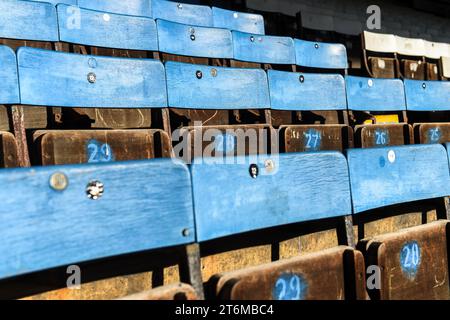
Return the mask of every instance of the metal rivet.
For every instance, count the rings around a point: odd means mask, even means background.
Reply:
[[[87,79],[89,83],[95,83],[96,81],[96,74],[92,72],[91,72],[87,75]]]
[[[216,77],[217,75],[217,69],[213,68],[211,70],[211,75],[212,77]]]
[[[270,159],[269,159],[265,161],[265,167],[267,172],[269,173],[273,171],[275,167],[275,166],[274,162]]]
[[[371,87],[373,86],[373,81],[374,80],[370,79],[368,81],[368,86]]]
[[[300,75],[299,80],[301,83],[304,83],[305,79],[303,75]]]
[[[254,36],[251,36],[250,39],[251,42],[254,42],[255,40]]]
[[[86,193],[89,199],[96,200],[100,198],[103,195],[104,191],[104,186],[102,182],[98,181],[93,181],[89,182],[86,188]]]
[[[110,20],[110,15],[106,13],[103,15],[103,20],[107,22],[111,21]]]
[[[66,189],[68,185],[68,180],[67,176],[64,173],[59,172],[52,174],[52,176],[50,178],[50,185],[53,189],[58,191],[62,191]]]
[[[177,6],[178,9],[182,9],[183,7],[183,6],[180,2]]]
[[[97,64],[97,62],[95,58],[89,58],[88,61],[88,66],[91,68],[96,68]]]
[[[317,49],[319,48],[319,44],[316,43],[314,46],[316,50]]]
[[[190,34],[190,39],[193,41],[195,41],[196,38],[194,34],[192,34],[191,36]]]
[[[394,151],[392,150],[391,149],[388,153],[388,159],[390,163],[394,163],[396,159],[396,155]]]
[[[251,164],[249,168],[249,172],[251,177],[255,179],[256,179],[259,174],[259,169],[257,165],[255,164]]]
[[[426,89],[427,86],[426,83],[422,83],[422,88],[425,89]]]
[[[190,230],[188,229],[184,229],[182,230],[182,234],[185,238],[186,237],[190,236]]]
[[[237,19],[239,16],[239,15],[236,11],[233,15],[233,17]]]
[[[198,79],[202,79],[203,75],[201,71],[199,70],[197,71],[196,72],[196,76]]]

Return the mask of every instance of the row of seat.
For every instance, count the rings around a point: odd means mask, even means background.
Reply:
[[[449,292],[446,220],[431,223],[395,234],[376,237],[366,244],[362,237],[356,251],[351,217],[374,215],[374,210],[398,204],[429,199],[442,202],[450,193],[450,148],[436,144],[428,145],[346,150],[346,158],[339,152],[297,153],[233,158],[233,162],[221,163],[199,158],[189,167],[177,160],[153,160],[91,165],[57,166],[0,170],[0,184],[7,186],[0,193],[0,230],[2,234],[0,272],[1,280],[51,268],[137,252],[186,246],[186,261],[180,279],[194,287],[196,298],[203,298],[203,282],[207,282],[208,296],[229,299],[274,299],[287,300],[310,299],[366,299],[365,262],[381,267],[381,287],[369,291],[371,298],[393,299],[400,298],[449,298]],[[251,231],[271,233],[282,226],[328,219],[343,237],[339,241],[341,247],[215,276],[210,279],[202,279],[200,267],[201,247],[212,240],[240,235],[252,237]],[[168,290],[175,296],[193,297],[192,290],[172,285]],[[450,218],[448,202],[443,211],[438,209],[438,219]],[[165,299],[167,290],[158,289]],[[13,198],[8,190],[15,190]]]

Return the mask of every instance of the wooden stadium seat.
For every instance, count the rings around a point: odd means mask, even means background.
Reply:
[[[119,0],[76,0],[79,7],[98,11],[136,16],[148,17],[152,17],[152,8],[151,4],[152,0],[129,0],[125,1]],[[63,1],[56,1],[59,3],[66,3]]]
[[[381,79],[350,76],[346,76],[346,87],[348,108],[355,122],[355,145],[362,148],[373,147],[388,146],[408,144],[412,142],[412,129],[407,121],[405,96],[403,82],[397,79]]]
[[[408,112],[414,114],[414,134],[416,143],[444,143],[450,141],[450,122],[448,122],[448,117],[450,110],[450,83],[446,81],[429,81],[405,80],[404,83],[406,96],[406,100]]]
[[[72,45],[72,52],[77,53],[107,56],[142,58],[157,58],[158,46],[156,24],[154,20],[150,18],[110,13],[59,4],[57,7],[60,37],[61,41]],[[112,128],[118,129],[137,128],[150,128],[152,120],[152,111],[147,109],[95,108],[87,109],[72,108],[61,111],[61,121],[65,127]],[[78,10],[78,14],[82,22],[76,29],[71,24],[72,10]],[[164,126],[164,109],[160,118]]]
[[[17,143],[15,138],[13,134],[9,132],[0,131],[0,168],[11,168],[20,166],[18,155]]]
[[[442,73],[444,78],[450,79],[450,52],[448,57],[442,57],[441,64],[442,62]]]
[[[212,149],[223,150],[223,142],[227,143],[229,152],[233,154],[241,143],[245,146],[264,140],[269,129],[264,118],[259,111],[270,108],[270,103],[266,73],[260,69],[241,69],[216,67],[175,62],[166,62],[165,66],[166,72],[168,99],[171,110],[171,127],[180,129],[178,136],[173,135],[173,140],[192,135],[191,131],[203,132],[210,129],[209,134],[214,136],[209,137],[209,141],[216,144]],[[245,137],[247,133],[255,138],[248,143]],[[254,122],[244,122],[244,120],[253,117]],[[235,120],[242,115],[241,123]],[[190,161],[191,157],[185,157],[185,161]],[[197,152],[203,152],[204,148],[200,148]],[[192,146],[186,145],[189,151]],[[242,136],[236,137],[239,132]],[[181,115],[185,117],[176,119]],[[176,149],[175,154],[180,155]],[[188,142],[193,142],[191,137]]]
[[[350,214],[351,210],[347,164],[342,154],[335,152],[322,152],[320,153],[297,153],[236,158],[229,163],[215,163],[198,159],[191,165],[191,170],[194,193],[195,216],[197,229],[197,239],[201,248],[209,243],[211,247],[221,248],[221,243],[230,243],[234,237],[240,236],[241,242],[245,238],[262,239],[274,243],[278,237],[286,237],[286,230],[275,237],[277,228],[292,226],[292,232],[300,233],[300,223],[308,223],[319,220],[323,223],[329,219],[334,221],[331,228],[337,228],[339,243],[345,246],[308,255],[294,256],[294,258],[225,273],[221,272],[209,279],[206,287],[207,297],[212,298],[253,300],[348,299],[365,299],[364,263],[361,254],[352,249],[353,229]]]
[[[57,52],[23,47],[18,50],[19,74],[19,83],[21,88],[21,102],[26,110],[27,105],[89,108],[153,108],[159,109],[167,107],[165,72],[162,64],[159,60],[105,57]],[[170,141],[167,135],[160,130],[127,131],[83,130],[78,132],[68,131],[51,131],[39,132],[35,135],[37,152],[40,157],[36,162],[47,164],[78,163],[82,160],[96,159],[101,156],[101,160],[110,159],[134,160],[150,158],[154,155],[165,155],[170,147]],[[19,142],[19,149],[26,150],[27,145]],[[136,141],[145,142],[142,146]],[[143,116],[140,121],[146,121]]]
[[[426,76],[426,62],[425,58],[426,54],[426,48],[425,41],[421,39],[417,39],[407,38],[397,36],[395,37],[396,43],[396,49],[397,57],[399,61],[400,65],[400,75],[402,78],[411,79],[424,80]]]
[[[158,19],[170,21],[193,26],[212,27],[213,25],[213,20],[212,9],[207,6],[198,5],[162,0],[151,0],[152,12],[152,16],[154,19]]]
[[[441,57],[444,57],[450,55],[449,49],[450,45],[443,43],[425,41],[425,55],[427,60],[426,71],[426,80],[440,80],[443,74],[442,66],[440,65],[440,61]]]
[[[294,73],[269,70],[268,74],[271,105],[272,125],[279,125],[280,131],[280,144],[283,151],[288,152],[294,152],[328,150],[337,150],[342,151],[353,146],[353,129],[345,121],[347,106],[345,91],[345,81],[342,75],[333,74]],[[290,122],[293,118],[294,113],[297,117],[297,121]],[[322,93],[317,95],[319,87]]]
[[[199,298],[203,297],[201,285],[195,281],[195,270],[192,266],[195,235],[190,176],[186,165],[172,159],[155,160],[96,165],[83,165],[39,167],[12,171],[4,169],[0,174],[0,183],[18,191],[12,199],[7,189],[0,193],[0,198],[3,204],[1,211],[3,234],[1,249],[3,257],[0,267],[0,278],[4,279],[42,271],[52,268],[150,250],[185,248],[187,256],[177,255],[178,263],[187,266],[180,276],[182,282],[193,285]],[[178,192],[172,192],[175,185]],[[23,184],[24,179],[30,182]]]
[[[436,144],[347,150],[347,154],[350,176],[354,217],[358,221],[358,227],[364,229],[364,223],[388,214],[400,214],[401,208],[409,203],[414,202],[414,210],[422,210],[424,201],[428,201],[430,206],[436,210],[438,219],[449,219],[450,207],[446,198],[450,193],[450,182],[448,157],[443,146]],[[357,247],[364,252],[367,267],[373,265],[380,267],[380,286],[368,287],[368,292],[372,299],[420,299],[448,299],[450,295],[448,275],[447,232],[448,220],[439,220],[434,222],[385,234],[365,238],[364,231],[360,233],[360,242]]]
[[[194,289],[190,286],[185,284],[173,284],[175,285],[170,285],[139,293],[128,296],[118,299],[119,300],[173,300],[197,300],[196,294]]]
[[[213,26],[217,28],[221,28],[248,33],[263,35],[265,34],[264,18],[263,15],[240,12],[214,7],[212,8],[213,22]]]
[[[394,35],[376,33],[365,31],[362,33],[363,53],[363,58],[366,70],[369,76],[373,78],[395,78],[399,76],[398,71],[399,66],[396,57],[396,52],[397,48],[396,43],[396,39]]]

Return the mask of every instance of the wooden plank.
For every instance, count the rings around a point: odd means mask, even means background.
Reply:
[[[104,12],[108,12],[120,14],[124,14],[137,16],[152,17],[151,4],[151,0],[129,0],[125,1],[121,0],[78,0],[78,6],[83,8],[95,10]]]
[[[329,151],[338,151],[342,152],[348,148],[353,146],[353,131],[351,127],[346,125],[291,125],[287,126],[281,126],[280,129],[284,133],[281,138],[284,140],[284,152],[302,152],[328,150]]]
[[[175,108],[208,109],[266,109],[270,108],[270,102],[268,89],[267,74],[261,69],[245,69],[214,67],[173,62],[167,62],[165,65],[166,72],[169,106]]]
[[[332,43],[314,42],[296,39],[294,39],[296,58],[296,63],[298,66],[329,69],[348,69],[348,64],[346,47],[342,44]]]
[[[56,9],[52,4],[41,2],[25,1],[5,0],[0,2],[0,38],[19,39],[25,40],[46,41],[58,41],[58,31]]]
[[[407,109],[411,111],[446,111],[450,110],[450,82],[444,81],[429,81],[409,80],[405,79],[404,82],[406,97]]]
[[[119,161],[151,159],[157,157],[170,157],[171,153],[171,143],[169,139],[168,134],[161,130],[65,130],[63,131],[55,130],[49,131],[38,131],[34,133],[34,145],[39,156],[38,162],[43,165],[54,165],[86,163],[99,163]]]
[[[194,290],[191,286],[184,284],[180,283],[157,288],[143,292],[138,293],[131,295],[118,299],[119,300],[166,300],[197,300],[197,298]]]
[[[381,79],[350,76],[346,76],[346,84],[348,107],[350,110],[363,111],[402,111],[406,109],[405,97],[403,83],[400,79]]]
[[[450,123],[419,123],[414,125],[416,132],[416,143],[429,144],[437,143],[439,144],[443,144],[450,141]]]
[[[397,124],[372,124],[368,125],[356,126],[357,144],[363,148],[379,147],[390,146],[396,146],[408,144],[412,142],[412,129],[409,124],[403,123]]]
[[[347,164],[342,154],[335,152],[324,152],[320,153],[284,154],[269,156],[261,155],[257,156],[229,158],[226,163],[221,159],[198,159],[191,167],[196,212],[197,240],[204,241],[260,229],[300,222],[345,215],[351,212]],[[257,178],[251,175],[258,171]]]
[[[371,67],[371,72],[375,78],[379,78],[392,79],[396,78],[396,60],[392,58],[378,57],[370,57],[369,56],[368,61]]]
[[[191,4],[168,1],[160,0],[151,0],[152,10],[152,14],[154,19],[159,19],[185,24],[197,26],[209,27],[213,27],[213,22],[212,11],[210,7],[206,6]]]
[[[17,145],[16,139],[12,133],[0,131],[0,168],[9,168],[18,167],[19,163]]]
[[[400,62],[402,66],[403,72],[402,72],[405,79],[425,80],[425,73],[426,63],[420,60],[414,60],[402,59]]]
[[[0,59],[2,67],[0,69],[0,77],[2,80],[0,87],[0,104],[16,104],[20,103],[19,90],[18,76],[17,69],[17,62],[15,52],[10,48],[6,46],[0,45]]]
[[[164,67],[160,61],[149,59],[132,59],[83,55],[58,52],[23,47],[18,50],[19,82],[21,89],[21,104],[69,107],[85,107],[134,108],[167,107]]]
[[[378,148],[360,149],[349,149],[347,154],[350,176],[354,213],[360,213],[368,210],[406,202],[443,197],[450,194],[450,183],[448,159],[444,147],[440,145],[410,145]]]
[[[446,300],[450,297],[448,271],[447,246],[447,221],[438,221],[419,226],[406,229],[393,233],[374,237],[367,243],[367,254],[368,264],[381,266],[381,290],[369,290],[369,294],[375,299],[390,300],[420,300],[427,299]]]
[[[448,44],[444,43],[433,42],[429,41],[423,40],[425,43],[425,56],[428,58],[438,60],[442,57],[445,57],[449,55],[448,48]]]
[[[217,282],[215,288],[216,295],[221,299],[230,300],[334,300],[365,299],[364,260],[361,253],[348,247],[342,246],[314,253],[307,254],[303,256],[275,262],[242,270],[232,272],[217,276]]]
[[[161,20],[157,20],[157,24],[159,49],[162,52],[179,55],[198,57],[221,58],[229,59],[233,57],[233,51],[231,31],[224,29],[202,27],[187,25]]]
[[[295,65],[295,53],[294,42],[292,38],[287,37],[269,36],[246,33],[236,31],[232,32],[233,41],[234,59],[236,60],[249,62],[273,64],[282,64]]]
[[[403,55],[410,56],[415,56],[422,57],[426,55],[426,50],[425,41],[421,39],[404,38],[404,37],[395,36],[396,46],[396,53]]]
[[[347,110],[347,103],[345,89],[345,80],[341,75],[335,74],[311,74],[297,73],[268,70],[268,77],[271,102],[271,109],[280,110],[298,111],[321,110]],[[321,90],[321,94],[317,95],[317,90]]]
[[[375,52],[386,53],[395,53],[397,49],[396,43],[396,39],[394,35],[383,34],[364,31],[363,33],[364,47],[366,50]]]
[[[78,44],[119,49],[137,50],[154,51],[158,51],[158,42],[157,37],[156,24],[154,20],[149,18],[107,13],[60,4],[57,8],[59,26],[60,40],[66,42]],[[75,28],[71,19],[73,15],[73,10],[79,10],[80,25]]]
[[[141,251],[184,244],[193,242],[195,238],[190,177],[186,166],[174,159],[164,160],[153,160],[97,165],[80,165],[49,167],[36,167],[32,169],[11,169],[0,171],[0,185],[7,186],[0,191],[0,201],[3,205],[0,209],[0,231],[4,238],[0,245],[3,258],[0,263],[0,278],[5,278],[64,265]],[[88,186],[95,182],[102,183],[104,191],[103,195],[96,200],[88,198]],[[92,188],[92,195],[98,194],[96,189]],[[13,198],[9,190],[15,190]]]
[[[264,18],[262,15],[257,14],[253,14],[228,10],[216,7],[212,7],[212,10],[214,27],[221,28],[238,31],[250,33],[261,35],[265,35]]]

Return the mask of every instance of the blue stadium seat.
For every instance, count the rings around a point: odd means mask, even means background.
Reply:
[[[260,35],[265,35],[264,23],[264,19],[262,15],[239,12],[213,7],[212,10],[214,27],[221,28],[248,33]]]
[[[72,26],[71,13],[70,9],[77,8],[63,4],[57,6],[60,40],[68,43],[119,49],[151,51],[158,51],[158,42],[157,37],[156,24],[154,20],[146,17],[139,17],[109,13],[79,8],[80,24],[76,27]]]
[[[450,82],[442,81],[429,81],[409,80],[405,79],[404,82],[406,97],[407,108],[408,112],[421,115],[428,114],[434,115],[435,113],[441,114],[440,120],[436,122],[414,121],[414,134],[416,143],[444,143],[450,141],[450,123],[442,121],[441,119],[448,119],[448,115],[450,111]]]
[[[129,0],[125,1],[121,0],[77,0],[78,7],[106,12],[121,14],[132,15],[137,16],[152,17],[152,10],[151,0]]]
[[[351,213],[351,206],[347,164],[344,156],[336,152],[283,154],[275,156],[239,157],[226,164],[197,158],[191,167],[194,198],[197,239],[200,243],[220,239],[229,243],[230,236],[243,235],[251,236],[247,232],[274,230],[269,228],[281,227],[297,223],[330,218],[337,218],[342,220]],[[357,274],[364,270],[362,256],[346,246],[323,252],[318,252],[313,256],[308,255],[252,268],[218,276],[219,280],[213,278],[211,283],[215,295],[225,299],[258,300],[275,299],[343,299],[363,295],[364,290],[353,287],[347,287],[345,295],[338,293],[346,286],[343,274],[355,265],[347,265],[344,258],[344,252],[352,254],[359,267],[355,268]],[[282,282],[296,281],[291,293],[287,294],[280,293]],[[336,281],[328,281],[331,273]],[[348,245],[352,240],[347,239],[343,245]],[[328,286],[328,290],[321,290],[324,286]]]
[[[295,39],[294,40],[296,59],[296,64],[299,66],[312,68],[335,69],[345,70],[348,68],[347,53],[345,45],[340,44],[317,42],[313,42]]]
[[[27,169],[1,170],[0,175],[0,185],[7,185],[16,192],[14,197],[4,188],[0,195],[3,205],[1,209],[2,231],[3,236],[0,247],[4,258],[0,264],[0,279],[4,279],[41,271],[57,267],[150,250],[188,246],[195,241],[195,233],[190,176],[188,169],[184,164],[175,160],[152,160],[144,161],[99,165],[43,167]],[[180,256],[180,264],[185,263]],[[23,184],[24,179],[30,183]]]
[[[2,81],[0,88],[0,104],[20,104],[19,90],[16,55],[15,52],[10,48],[6,46],[0,45],[0,60],[2,67],[0,71],[0,77]]]
[[[346,76],[346,85],[348,109],[354,112],[360,112],[355,116],[358,116],[356,126],[356,146],[367,147],[409,144],[412,140],[412,128],[407,123],[405,94],[402,80],[396,79],[382,79]]]
[[[213,20],[212,11],[210,7],[206,6],[197,5],[161,0],[152,0],[152,13],[154,19],[160,19],[194,26],[213,27]]]
[[[346,112],[347,108],[347,104],[345,90],[345,81],[342,75],[336,74],[327,74],[295,73],[269,70],[268,74],[271,103],[271,111],[273,116],[275,110],[293,112],[335,111]],[[289,152],[328,150],[337,150],[342,151],[352,146],[352,141],[353,131],[348,125],[342,124],[329,124],[325,125],[317,124],[286,124],[280,126],[281,131],[280,142],[284,147],[284,151]],[[316,94],[318,90],[322,91],[320,95]]]
[[[32,0],[38,2],[43,2],[50,3],[55,6],[57,6],[59,4],[63,4],[76,6],[78,1],[79,0]]]
[[[372,221],[381,215],[404,213],[398,205],[414,202],[416,203],[411,210],[424,210],[418,201],[429,200],[435,201],[432,207],[437,210],[438,218],[448,219],[450,208],[441,208],[443,197],[450,195],[450,184],[449,165],[446,151],[442,145],[419,145],[361,149],[353,149],[347,151],[354,214],[365,222]],[[448,299],[449,293],[446,229],[448,221],[442,220],[387,234],[364,239],[359,244],[360,249],[364,252],[367,265],[375,265],[381,267],[381,287],[369,288],[369,293],[373,299]],[[364,230],[363,226],[358,226]]]

